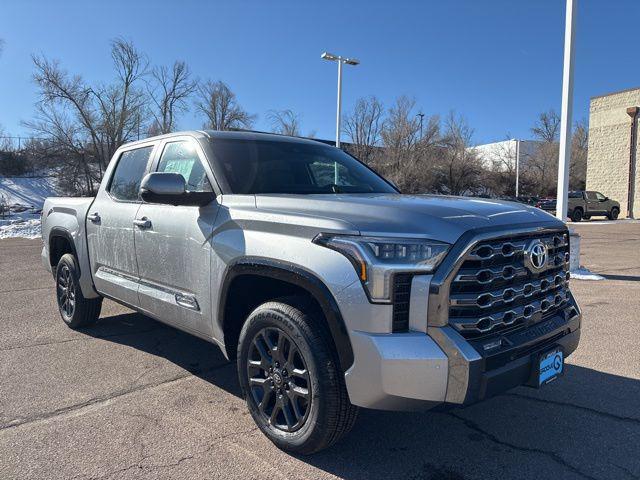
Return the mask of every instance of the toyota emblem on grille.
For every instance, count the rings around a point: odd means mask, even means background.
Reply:
[[[526,258],[529,269],[533,271],[539,271],[545,268],[547,264],[548,251],[546,245],[540,241],[535,241],[530,244],[527,253]]]

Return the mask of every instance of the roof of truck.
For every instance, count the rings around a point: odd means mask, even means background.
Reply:
[[[316,144],[320,143],[326,146],[327,142],[321,142],[316,140],[303,137],[290,136],[272,133],[248,130],[233,130],[225,131],[203,130],[191,130],[187,131],[181,131],[150,137],[125,144],[127,147],[173,137],[187,135],[199,138],[205,137],[211,139],[224,139],[249,140],[254,141],[263,140],[284,142]]]

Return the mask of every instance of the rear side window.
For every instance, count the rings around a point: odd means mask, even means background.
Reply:
[[[582,198],[582,193],[580,192],[569,192],[569,193],[568,197],[571,198],[578,199]]]
[[[145,173],[148,161],[154,147],[150,146],[126,151],[122,153],[114,171],[109,190],[111,196],[118,200],[125,201],[138,201],[140,184]]]
[[[190,192],[211,192],[212,188],[198,155],[194,144],[188,140],[168,143],[165,147],[160,160],[157,170],[159,172],[166,172],[179,173],[184,177],[186,185],[186,190]]]

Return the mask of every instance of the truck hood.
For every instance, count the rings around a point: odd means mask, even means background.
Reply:
[[[356,230],[363,235],[414,235],[451,243],[455,242],[463,233],[471,229],[493,226],[501,226],[510,227],[520,225],[557,223],[559,227],[564,224],[542,210],[519,203],[479,198],[426,195],[374,194],[299,195],[261,194],[256,196],[256,207],[260,210],[297,217],[306,217],[311,216],[334,220],[344,230]]]

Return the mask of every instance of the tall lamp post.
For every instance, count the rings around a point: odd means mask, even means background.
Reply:
[[[573,62],[574,56],[573,43],[576,17],[575,12],[577,0],[566,0],[566,7],[565,37],[564,50],[564,60],[561,107],[561,118],[558,175],[556,217],[563,221],[567,215],[568,203],[569,172],[571,153],[571,131],[572,115],[573,93]]]
[[[344,57],[325,52],[320,55],[322,59],[330,61],[336,61],[338,64],[338,72],[337,95],[336,131],[336,147],[340,148],[341,113],[342,80],[342,64],[353,65],[357,65],[360,63],[357,59]]]

